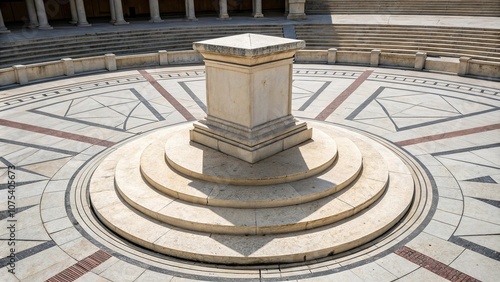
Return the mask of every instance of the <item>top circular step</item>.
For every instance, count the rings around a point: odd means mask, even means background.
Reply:
[[[253,164],[248,163],[205,146],[190,141],[188,130],[174,132],[165,145],[165,154],[167,162],[176,170],[188,176],[202,180],[222,184],[245,185],[266,185],[286,183],[310,177],[319,173],[330,167],[337,157],[337,145],[331,137],[319,130],[313,130],[312,140],[303,143]]]

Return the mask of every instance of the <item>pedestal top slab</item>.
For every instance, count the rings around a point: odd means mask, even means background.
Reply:
[[[257,34],[246,33],[238,35],[230,36],[207,40],[196,42],[193,43],[193,48],[201,53],[206,52],[243,57],[250,57],[263,56],[283,52],[300,50],[305,47],[305,41]]]

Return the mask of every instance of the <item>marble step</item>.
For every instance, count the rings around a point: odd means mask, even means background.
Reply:
[[[368,208],[346,219],[324,226],[308,230],[281,234],[255,235],[233,235],[191,231],[164,223],[143,214],[126,203],[119,195],[114,186],[114,167],[127,152],[144,150],[149,142],[132,142],[108,156],[95,172],[90,185],[90,195],[92,206],[97,215],[106,226],[126,239],[144,247],[160,253],[187,259],[211,263],[234,264],[280,263],[297,262],[318,258],[342,252],[361,245],[379,236],[392,227],[404,214],[410,205],[413,197],[413,179],[412,174],[401,160],[391,151],[379,144],[373,144],[366,138],[358,138],[372,145],[384,159],[389,171],[389,184],[384,194]],[[362,143],[356,143],[362,148]]]
[[[298,36],[304,36],[305,38],[318,36],[319,37],[328,35],[343,38],[387,37],[404,39],[409,38],[423,38],[423,40],[444,39],[462,40],[465,41],[468,39],[476,41],[497,42],[500,31],[499,29],[464,28],[460,27],[454,28],[430,27],[424,28],[420,27],[398,26],[381,26],[377,25],[365,26],[360,27],[353,25],[298,25],[296,31]]]
[[[476,8],[450,9],[432,9],[412,8],[395,9],[389,10],[387,9],[381,10],[369,8],[361,8],[341,7],[343,8],[335,7],[308,7],[305,12],[307,14],[373,14],[389,14],[431,15],[454,16],[500,16],[500,9],[496,8],[482,8],[482,10]]]
[[[186,31],[182,29],[177,29],[166,31],[156,31],[146,30],[141,33],[123,33],[100,35],[67,37],[54,37],[49,39],[39,40],[41,39],[23,41],[24,45],[19,45],[19,43],[7,45],[3,48],[0,48],[0,51],[12,50],[14,48],[19,51],[29,51],[29,47],[33,45],[42,46],[46,49],[50,49],[51,47],[64,46],[65,48],[69,46],[78,46],[76,42],[82,43],[87,43],[92,44],[92,47],[111,46],[117,46],[117,44],[129,43],[131,44],[142,41],[143,42],[148,41],[153,43],[158,42],[164,42],[167,46],[177,42],[190,42],[215,37],[225,36],[237,34],[243,28],[249,32],[282,36],[282,27],[268,28],[263,28],[241,27],[236,26],[227,30],[215,31],[200,29],[193,31]],[[180,38],[178,34],[184,34],[189,32],[189,36]]]
[[[359,149],[363,155],[363,171],[353,184],[346,188],[341,193],[335,194],[313,201],[296,205],[272,208],[230,208],[199,205],[176,199],[162,193],[145,183],[139,171],[140,152],[129,155],[118,163],[115,174],[115,182],[116,188],[125,201],[140,212],[166,223],[189,230],[228,234],[274,234],[304,230],[318,227],[338,221],[359,212],[377,200],[384,191],[388,180],[388,169],[379,153],[375,151],[366,143],[362,143],[363,147]],[[339,138],[338,143],[342,154],[348,154],[349,144],[343,145],[349,141],[345,138]],[[253,187],[240,187],[240,189],[253,189]],[[152,144],[148,148],[156,145]]]
[[[230,33],[233,34],[243,29],[252,32],[279,33],[283,31],[281,25],[235,25],[233,26],[212,26],[189,28],[177,27],[158,29],[134,30],[111,32],[100,32],[90,35],[79,35],[59,37],[43,38],[33,39],[15,42],[7,42],[5,47],[10,47],[14,46],[23,47],[26,43],[35,44],[54,44],[67,42],[98,39],[103,41],[110,40],[123,39],[141,37],[165,37],[168,39],[170,35],[174,38],[180,34],[187,34],[191,37],[196,37],[205,38],[208,36],[217,36]]]
[[[324,35],[333,35],[341,37],[376,37],[383,36],[411,38],[417,38],[425,36],[425,39],[440,38],[444,39],[451,38],[458,40],[464,40],[468,38],[481,40],[498,41],[497,37],[500,32],[499,29],[468,29],[458,28],[452,29],[430,28],[421,29],[404,26],[389,26],[388,28],[385,26],[368,26],[364,28],[357,28],[354,26],[344,26],[331,25],[327,26],[296,26],[296,32],[305,36]],[[405,34],[405,30],[407,32],[411,31],[411,34]]]
[[[326,38],[322,38],[320,39],[308,39],[310,44],[318,45],[346,47],[363,47],[372,48],[376,47],[385,48],[392,48],[396,46],[402,49],[409,48],[413,49],[418,48],[424,49],[425,48],[432,50],[451,50],[455,47],[458,52],[467,52],[481,54],[485,54],[496,55],[496,43],[488,44],[490,46],[483,46],[472,44],[469,42],[459,42],[451,40],[447,42],[442,43],[438,41],[432,42],[423,42],[393,39],[387,40],[383,38],[372,40],[368,39],[361,43],[356,39]]]
[[[5,53],[14,49],[20,54],[29,53],[30,49],[28,49],[34,45],[43,46],[43,49],[35,50],[39,53],[56,50],[58,46],[60,50],[70,50],[82,47],[92,48],[94,50],[104,49],[113,47],[117,49],[130,46],[144,46],[145,41],[146,43],[154,45],[164,45],[157,50],[169,49],[168,46],[174,46],[179,45],[188,46],[194,41],[204,40],[208,38],[233,35],[239,32],[236,30],[233,32],[228,32],[226,33],[192,36],[180,38],[178,33],[174,33],[167,36],[162,36],[158,35],[152,36],[133,36],[126,38],[122,37],[116,38],[111,37],[81,38],[76,39],[78,43],[75,43],[75,39],[60,40],[56,40],[56,42],[45,42],[41,43],[35,42],[29,42],[25,45],[12,47],[10,49],[0,50],[0,54]],[[269,35],[283,37],[281,32],[252,31],[255,33],[259,33]],[[121,46],[125,44],[128,46]]]
[[[406,14],[410,13],[425,14],[454,15],[494,15],[498,15],[500,8],[498,1],[482,1],[478,2],[470,1],[414,1],[409,2],[403,1],[325,1],[311,0],[306,3],[306,13],[328,13],[329,11],[335,14],[342,13],[352,14],[365,13]]]
[[[488,43],[474,42],[466,41],[472,39],[463,39],[459,40],[451,39],[432,39],[419,41],[418,38],[403,38],[385,37],[379,36],[381,37],[365,37],[362,45],[378,44],[381,45],[392,45],[415,46],[413,45],[424,46],[449,47],[455,45],[461,49],[471,49],[473,50],[494,52],[495,51],[500,40],[494,41]],[[349,44],[354,46],[360,42],[356,39],[360,37],[341,37],[329,38],[319,35],[313,36],[315,37],[310,36],[306,38],[301,37],[311,43],[318,44]]]
[[[333,166],[317,176],[287,183],[253,186],[251,190],[244,186],[227,184],[211,183],[180,174],[166,163],[164,155],[156,153],[164,150],[166,139],[175,133],[171,132],[169,136],[164,137],[163,141],[159,141],[146,148],[141,157],[141,172],[147,183],[164,193],[172,197],[196,204],[225,207],[244,208],[266,208],[298,204],[322,198],[338,191],[350,184],[358,175],[362,167],[362,157],[361,153],[355,144],[347,139],[343,143],[342,152],[338,151],[339,155]],[[242,171],[241,167],[226,163],[227,169],[222,170],[232,175],[236,175],[234,170]],[[190,125],[177,128],[181,131],[186,131],[190,129]],[[333,130],[327,134],[334,137],[337,131]],[[232,158],[237,164],[241,164],[239,160]]]
[[[417,26],[412,27],[404,26],[373,25],[360,27],[353,25],[301,25],[296,27],[297,34],[309,35],[320,34],[328,34],[338,36],[390,36],[410,38],[415,37],[424,37],[427,39],[435,37],[440,38],[448,36],[449,37],[454,37],[458,39],[465,39],[469,37],[480,39],[496,40],[495,36],[499,34],[499,29],[464,28],[460,27],[445,28],[441,27],[430,27],[424,28]],[[410,31],[411,31],[411,34],[404,33]]]
[[[192,42],[215,37],[233,35],[239,33],[243,28],[249,32],[258,33],[282,37],[282,26],[231,26],[218,29],[211,27],[206,27],[193,29],[175,28],[164,30],[129,32],[98,34],[91,36],[74,36],[70,38],[57,37],[48,39],[40,39],[26,40],[21,43],[6,43],[4,48],[0,46],[0,58],[2,58],[0,66],[10,66],[18,62],[25,64],[44,61],[57,60],[67,57],[73,57],[73,58],[103,55],[106,53],[114,53],[118,55],[129,53],[154,52],[167,49],[171,51],[175,49],[192,50]],[[146,38],[135,38],[149,33],[155,34]],[[144,42],[150,42],[149,46],[145,46]],[[185,36],[178,36],[181,35],[189,34],[188,38]],[[175,37],[169,39],[168,36]]]
[[[185,175],[201,180],[223,184],[246,185],[254,186],[287,183],[310,177],[322,172],[331,166],[337,156],[337,146],[334,140],[326,134],[318,130],[313,130],[311,139],[298,145],[252,164],[225,154],[197,143],[190,141],[189,130],[183,130],[173,134],[165,143],[164,154],[168,164],[177,171]],[[144,174],[148,174],[148,170],[142,168]],[[144,163],[148,162],[148,158],[144,158]]]

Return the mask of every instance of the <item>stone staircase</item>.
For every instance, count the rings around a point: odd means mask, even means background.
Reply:
[[[189,143],[189,130],[192,124],[163,129],[130,142],[108,155],[94,172],[90,185],[91,205],[100,220],[110,229],[127,240],[157,252],[190,260],[224,264],[251,264],[300,262],[336,254],[362,245],[376,238],[394,226],[404,215],[413,200],[414,183],[411,171],[395,153],[370,138],[346,130],[315,122],[308,122],[313,128],[313,142],[307,142],[254,164],[250,164],[203,146]]]
[[[340,51],[370,51],[374,49],[379,49],[383,52],[409,54],[414,54],[418,52],[427,52],[428,56],[458,57],[465,56],[477,59],[496,62],[500,62],[500,29],[490,29],[443,27],[415,26],[371,25],[353,25],[308,24],[295,26],[297,39],[306,40],[306,49],[321,49],[336,48]]]
[[[418,51],[427,52],[428,56],[458,57],[465,56],[487,61],[500,62],[500,29],[415,26],[336,24],[297,24],[295,27],[296,37],[306,41],[306,49],[316,50],[321,49],[336,48],[340,51],[344,50],[357,51],[370,51],[374,49],[379,49],[385,52],[408,54],[413,54]],[[107,32],[51,38],[44,38],[13,42],[3,42],[0,47],[0,68],[9,67],[16,64],[25,64],[70,58],[76,58],[102,55],[108,53],[113,53],[117,55],[137,54],[165,50],[171,51],[192,49],[192,42],[247,32],[283,37],[283,25],[235,25],[231,26],[178,27],[147,30],[138,30]]]
[[[0,45],[0,68],[7,67],[17,64],[27,64],[46,61],[57,60],[64,58],[76,58],[103,55],[107,53],[112,53],[116,55],[122,55],[155,52],[159,50],[173,51],[178,50],[192,50],[192,42],[249,32],[253,33],[283,37],[282,25],[235,25],[233,26],[178,27],[155,29],[122,31],[97,33],[51,38],[45,38],[12,42],[5,42]]]
[[[496,0],[482,0],[478,1],[462,0],[351,0],[347,1],[343,0],[306,0],[306,14],[385,14],[418,15],[436,15],[459,16],[485,16],[496,17],[500,16],[500,1]]]

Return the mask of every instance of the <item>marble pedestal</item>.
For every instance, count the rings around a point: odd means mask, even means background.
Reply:
[[[296,51],[305,47],[305,41],[253,34],[242,34],[193,43],[193,48],[198,51],[204,56],[206,69],[207,107],[207,118],[194,123],[194,128],[189,132],[191,140],[245,161],[253,163],[311,139],[312,130],[307,128],[306,123],[297,121],[291,113],[292,68],[293,58]]]

